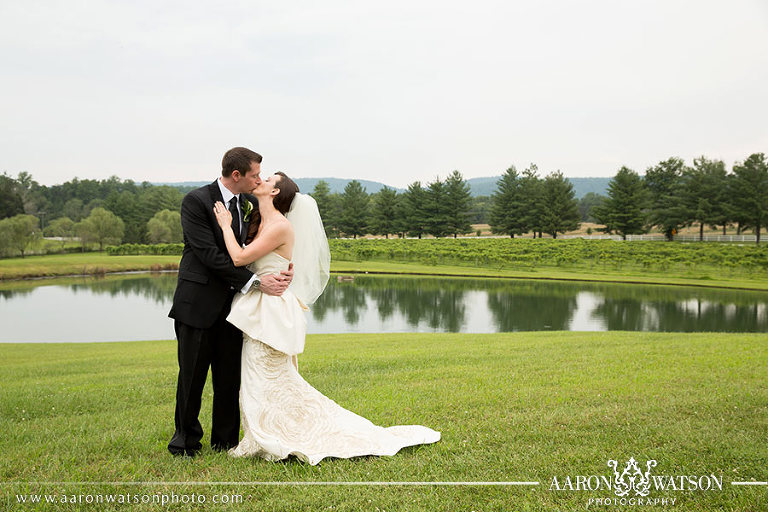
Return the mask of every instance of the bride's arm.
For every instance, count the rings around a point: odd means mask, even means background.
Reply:
[[[234,245],[233,249],[240,250],[236,252],[230,249],[230,244],[227,240],[227,247],[234,262],[235,266],[244,266],[255,261],[281,246],[285,243],[289,232],[290,224],[280,222],[276,225],[266,229],[256,238],[249,244],[245,248],[241,249],[237,243],[230,227],[229,230],[232,234],[231,239]]]
[[[228,209],[224,207],[222,203],[217,202],[214,208],[214,212],[218,222],[222,230],[227,250],[235,266],[240,267],[253,262],[279,247],[285,243],[289,234],[290,227],[289,223],[278,223],[277,225],[264,230],[260,235],[244,248],[241,248],[237,240],[231,227],[232,216]]]

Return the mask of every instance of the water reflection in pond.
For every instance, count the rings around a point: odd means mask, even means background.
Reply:
[[[341,314],[349,329],[363,332],[402,331],[497,332],[543,330],[605,331],[609,330],[693,332],[697,331],[768,332],[768,293],[747,291],[665,286],[608,284],[577,282],[476,279],[398,278],[374,276],[360,276],[353,283],[343,282],[330,286],[311,313],[318,322],[329,323],[328,317]],[[379,325],[382,329],[369,329],[369,325]]]
[[[373,276],[358,276],[351,282],[338,280],[333,275],[328,288],[312,309],[308,319],[310,333],[364,332],[497,332],[536,330],[564,330],[597,331],[611,330],[692,332],[699,331],[768,332],[768,292],[759,292],[685,287],[607,284],[575,282]],[[76,278],[5,284],[0,289],[0,341],[111,341],[173,338],[172,321],[166,317],[176,284],[176,274],[135,274],[101,278]]]

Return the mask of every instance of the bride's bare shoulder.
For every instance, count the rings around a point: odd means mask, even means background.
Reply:
[[[284,218],[280,219],[279,225],[281,230],[285,230],[291,233],[293,233],[293,226],[292,224],[287,218],[283,217]]]
[[[280,218],[282,219],[277,219],[269,225],[268,229],[272,234],[272,236],[276,236],[280,238],[287,237],[292,237],[294,232],[293,227],[290,221],[284,217]]]

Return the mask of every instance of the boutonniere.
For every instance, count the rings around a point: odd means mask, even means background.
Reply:
[[[244,216],[243,218],[244,222],[248,222],[250,219],[251,214],[253,210],[253,206],[251,202],[250,201],[246,199],[244,202],[243,206],[243,210]]]

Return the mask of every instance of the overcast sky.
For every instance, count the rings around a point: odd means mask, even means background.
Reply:
[[[223,152],[241,144],[263,154],[265,173],[282,170],[295,177],[333,177],[370,179],[402,187],[415,180],[429,181],[457,169],[467,178],[501,174],[512,163],[521,170],[534,161],[544,174],[558,169],[570,177],[611,176],[624,164],[640,172],[669,156],[720,158],[730,166],[752,153],[768,151],[768,0],[528,1],[423,1],[221,2],[134,0],[130,2],[0,0],[0,172],[29,171],[38,182],[49,185],[79,178],[105,178],[111,175],[142,181],[199,181],[217,177]]]

